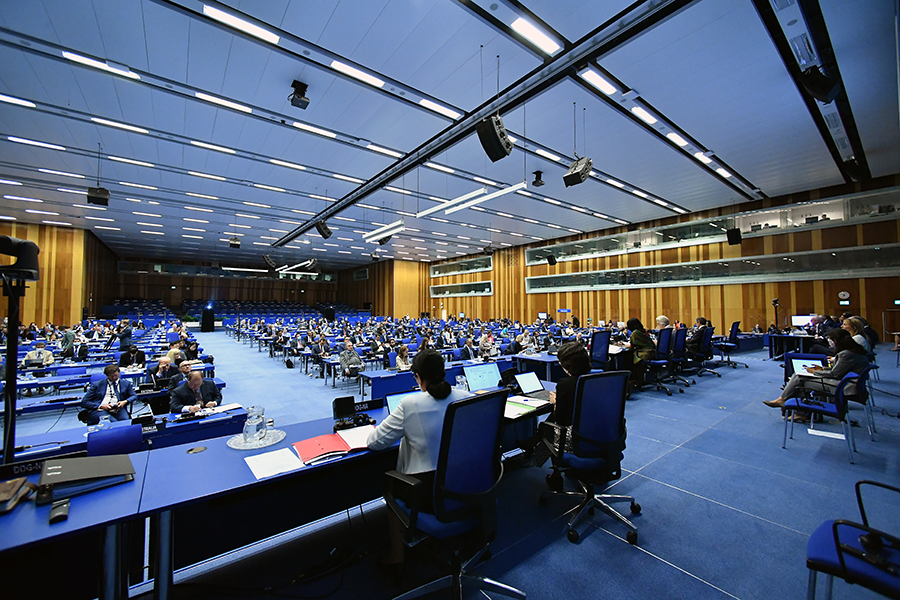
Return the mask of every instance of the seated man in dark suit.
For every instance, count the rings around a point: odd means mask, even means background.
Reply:
[[[321,358],[327,357],[330,351],[330,348],[324,335],[319,337],[319,341],[311,346],[311,350],[314,363],[319,366],[319,378],[324,378],[324,369],[325,365]],[[311,372],[310,377],[314,376]]]
[[[126,420],[130,418],[126,406],[136,398],[136,394],[131,383],[127,380],[120,380],[120,368],[116,365],[109,365],[103,369],[107,378],[91,384],[81,403],[82,411],[78,418],[89,425],[96,425],[104,414],[115,420]]]
[[[156,384],[158,380],[171,378],[177,374],[177,370],[171,365],[171,361],[166,355],[160,358],[157,366],[150,369],[149,373],[152,381]]]
[[[699,353],[704,333],[708,325],[708,321],[703,317],[698,317],[696,320],[696,325],[691,335],[685,344],[685,350],[693,354]]]
[[[472,360],[478,357],[478,350],[473,346],[473,342],[471,336],[465,340],[465,344],[462,348],[460,354],[462,360]]]
[[[170,377],[169,389],[172,390],[187,379],[187,375],[191,373],[191,365],[188,363],[183,361],[179,366],[177,372]]]
[[[87,339],[82,336],[77,336],[72,346],[62,352],[60,356],[63,358],[69,358],[78,362],[82,362],[86,361],[88,357],[89,347],[87,341]]]
[[[146,362],[145,354],[143,350],[139,350],[136,345],[131,345],[127,352],[123,352],[119,359],[118,364],[120,368],[123,368],[135,366],[139,366],[143,368]]]
[[[175,388],[170,395],[170,413],[195,413],[204,408],[214,408],[221,403],[222,397],[221,392],[212,380],[204,380],[202,372],[196,371],[188,374],[186,383]]]

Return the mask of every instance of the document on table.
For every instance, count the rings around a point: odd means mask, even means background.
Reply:
[[[515,395],[509,397],[506,404],[504,414],[505,418],[513,419],[527,413],[535,410],[549,403],[547,400],[533,399]]]
[[[278,450],[248,457],[244,459],[250,468],[257,480],[298,469],[304,466],[303,463],[290,448]]]

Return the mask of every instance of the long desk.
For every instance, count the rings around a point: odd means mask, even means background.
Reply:
[[[375,371],[364,371],[359,374],[364,383],[369,382],[372,388],[371,397],[377,399],[383,398],[387,394],[397,393],[411,390],[416,388],[415,378],[410,371],[404,371],[379,370]],[[479,361],[460,361],[445,364],[445,380],[452,385],[456,385],[456,375],[463,375],[463,367],[484,364]],[[512,357],[501,357],[496,363],[500,372],[513,366]],[[363,384],[363,399],[366,394],[366,386]]]
[[[810,353],[812,346],[818,343],[819,344],[827,345],[827,341],[813,336],[807,336],[779,335],[771,334],[769,337],[769,358],[772,359],[780,357],[789,352],[800,353]]]

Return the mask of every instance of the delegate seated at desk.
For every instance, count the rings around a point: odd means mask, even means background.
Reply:
[[[356,368],[357,372],[363,370],[363,361],[355,350],[352,341],[345,341],[345,349],[339,354],[341,372],[342,372],[344,376],[351,376],[351,368]]]
[[[40,360],[42,365],[45,367],[54,363],[54,358],[52,352],[46,349],[46,345],[44,341],[38,341],[35,345],[35,349],[28,352],[26,354],[20,362],[20,368],[24,368],[29,361],[33,361]]]
[[[468,337],[465,341],[465,345],[461,348],[460,355],[461,360],[473,360],[478,357],[478,350],[474,347],[472,338]]]
[[[367,442],[368,448],[374,450],[385,450],[400,440],[400,446],[396,471],[414,476],[422,482],[423,496],[419,511],[434,514],[433,497],[434,477],[440,449],[443,422],[448,405],[453,402],[471,396],[468,392],[452,388],[445,378],[444,360],[439,352],[431,350],[417,352],[413,360],[412,371],[421,393],[404,397],[399,406],[370,433]],[[391,543],[390,552],[383,562],[387,564],[398,564],[403,562],[403,526],[392,511],[388,511]]]
[[[143,350],[139,350],[136,345],[131,345],[127,352],[123,352],[119,359],[118,364],[119,368],[124,368],[136,366],[143,368],[146,362],[145,352]]]
[[[165,379],[169,379],[177,374],[177,370],[171,366],[171,361],[166,355],[160,358],[157,366],[150,369],[149,373],[152,380],[155,385],[157,384],[158,380]]]
[[[130,380],[120,380],[120,368],[116,365],[108,365],[103,371],[107,378],[91,384],[81,403],[82,410],[78,418],[89,425],[96,425],[104,415],[116,420],[126,420],[130,418],[126,406],[137,397]]]
[[[186,361],[182,361],[178,368],[178,371],[171,375],[169,381],[169,389],[170,391],[186,380],[191,371],[191,364]]]
[[[170,413],[194,413],[199,411],[203,408],[214,408],[220,404],[222,399],[221,392],[212,380],[205,380],[201,371],[188,373],[186,384],[177,387],[171,392],[170,407]]]
[[[84,362],[88,359],[89,347],[87,340],[84,336],[77,336],[74,343],[69,347],[61,352],[60,357],[73,359],[80,362]]]

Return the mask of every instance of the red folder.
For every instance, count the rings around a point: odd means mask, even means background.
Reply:
[[[345,454],[355,450],[366,449],[365,438],[374,427],[368,426],[360,427],[338,433],[318,436],[294,443],[293,447],[304,464],[309,464]]]

